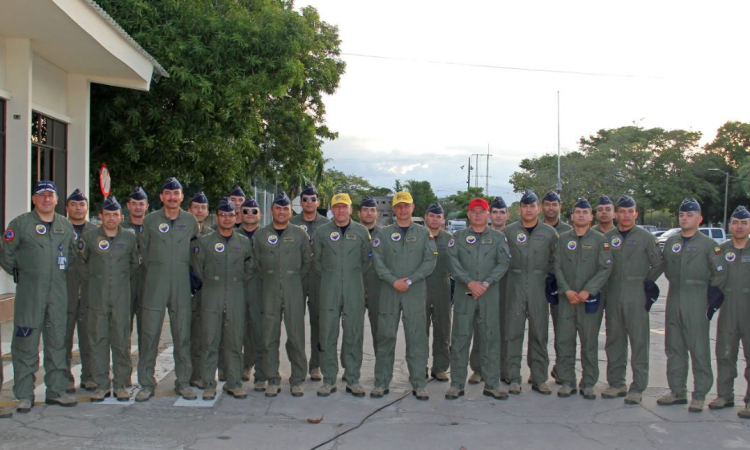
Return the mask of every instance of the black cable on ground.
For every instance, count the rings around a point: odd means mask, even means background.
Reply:
[[[334,441],[350,432],[355,430],[359,428],[371,417],[386,408],[402,400],[412,394],[413,390],[410,390],[400,397],[384,405],[373,411],[363,418],[360,423],[353,427],[344,431],[325,441],[311,448],[311,450],[315,450],[320,448]],[[428,383],[432,382],[435,378],[432,378],[426,382]]]

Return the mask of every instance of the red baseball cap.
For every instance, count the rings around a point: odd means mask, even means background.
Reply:
[[[485,210],[489,211],[490,208],[488,202],[483,198],[473,198],[469,204],[468,209],[468,210],[472,210],[473,208],[478,206],[483,208]]]

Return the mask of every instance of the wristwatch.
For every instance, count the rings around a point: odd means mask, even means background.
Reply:
[[[412,284],[412,280],[409,278],[408,277],[405,281],[405,282],[407,286],[411,286]]]
[[[484,288],[488,288],[490,285],[491,284],[486,281],[484,281],[483,280],[482,285]]]

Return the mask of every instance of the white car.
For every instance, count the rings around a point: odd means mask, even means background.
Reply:
[[[727,240],[725,232],[722,228],[710,227],[700,227],[699,230],[702,233],[712,238],[716,242],[720,244]],[[664,244],[668,238],[677,234],[680,233],[680,228],[672,228],[661,235],[657,238],[660,248],[664,249]]]

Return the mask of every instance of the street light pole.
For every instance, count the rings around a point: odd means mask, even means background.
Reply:
[[[724,215],[723,222],[723,227],[726,233],[729,233],[727,222],[728,200],[728,196],[729,180],[730,174],[724,171],[717,168],[709,168],[708,171],[718,171],[722,173],[726,176],[725,189]]]

